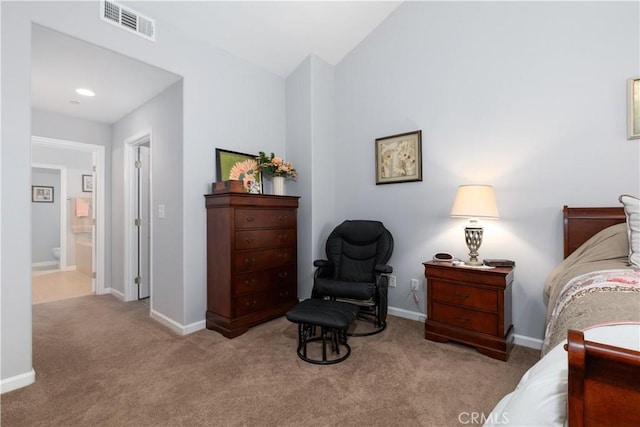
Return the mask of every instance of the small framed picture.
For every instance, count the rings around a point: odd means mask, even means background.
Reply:
[[[32,202],[43,203],[54,203],[54,186],[32,186]]]
[[[257,155],[248,154],[216,148],[216,177],[217,181],[237,180],[243,182],[243,188],[245,192],[262,193],[261,188],[261,174],[258,170]]]
[[[628,130],[627,133],[627,139],[640,139],[640,77],[636,77],[628,80],[627,97],[628,110],[627,125]]]
[[[422,181],[422,162],[421,139],[421,130],[375,139],[376,175],[376,185],[394,183],[418,181]]]
[[[85,192],[92,192],[93,190],[93,176],[91,175],[82,175],[82,191]]]

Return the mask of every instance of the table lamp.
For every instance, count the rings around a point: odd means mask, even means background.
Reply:
[[[482,265],[482,262],[478,261],[478,250],[481,245],[483,236],[483,228],[480,226],[478,218],[495,219],[499,218],[498,210],[493,187],[489,185],[462,185],[459,186],[451,213],[451,217],[461,217],[470,219],[469,225],[465,226],[465,236],[466,244],[471,253],[469,253],[470,259],[464,264],[475,266]]]

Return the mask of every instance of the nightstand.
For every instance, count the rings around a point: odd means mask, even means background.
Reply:
[[[456,266],[448,262],[438,262],[430,261],[424,263],[427,286],[427,319],[425,323],[425,338],[433,341],[442,342],[453,341],[473,346],[481,353],[500,360],[506,361],[513,346],[513,333],[511,301],[512,284],[514,275],[513,268],[480,269]]]

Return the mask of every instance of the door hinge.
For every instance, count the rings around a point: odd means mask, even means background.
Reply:
[[[96,172],[96,166],[94,166],[96,165],[92,166],[92,171],[95,172]]]
[[[142,220],[140,218],[136,218],[135,221],[135,226],[140,227],[142,224]]]
[[[94,280],[95,278],[96,280],[97,276],[96,272],[92,272],[91,276]]]
[[[94,217],[92,220],[92,225],[96,225],[96,220]]]
[[[139,276],[138,276],[134,278],[134,283],[140,285],[142,282],[142,278]]]
[[[142,168],[142,162],[140,161],[136,161],[135,164],[135,168],[140,169]]]

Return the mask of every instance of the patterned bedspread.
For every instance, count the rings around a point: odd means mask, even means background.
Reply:
[[[625,322],[640,322],[640,272],[632,269],[613,269],[590,272],[580,275],[567,282],[558,295],[556,302],[547,324],[543,346],[543,355],[557,344],[565,339],[568,329],[583,329],[589,326]]]

